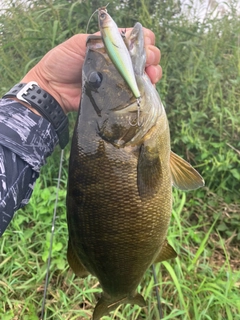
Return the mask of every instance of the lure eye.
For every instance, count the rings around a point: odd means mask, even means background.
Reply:
[[[100,15],[100,19],[103,20],[105,19],[106,15],[105,11],[104,13],[103,11]]]
[[[89,84],[92,88],[97,89],[101,86],[102,81],[103,77],[101,73],[97,72],[91,72],[88,79]]]

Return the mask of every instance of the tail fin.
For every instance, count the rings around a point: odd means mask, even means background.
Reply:
[[[124,303],[125,304],[129,303],[130,304],[136,304],[142,307],[146,306],[146,303],[143,297],[138,293],[133,297],[126,297],[121,299],[111,298],[109,299],[105,297],[103,292],[102,296],[95,307],[93,314],[93,320],[99,320],[103,315],[107,315],[110,311],[114,310],[120,305]]]

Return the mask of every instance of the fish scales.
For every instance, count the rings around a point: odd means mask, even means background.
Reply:
[[[98,271],[99,265],[103,265],[110,260],[114,268],[107,271],[107,279],[100,282],[103,288],[105,281],[114,280],[110,287],[112,291],[120,290],[119,286],[123,286],[125,291],[127,285],[128,277],[131,284],[132,278],[125,276],[131,274],[131,271],[139,273],[135,283],[138,284],[147,267],[153,262],[153,258],[157,254],[164,239],[161,239],[159,230],[164,226],[163,235],[165,239],[169,218],[164,216],[164,212],[171,210],[171,196],[167,196],[161,192],[152,199],[143,202],[140,197],[136,188],[137,182],[137,158],[129,152],[114,147],[101,140],[99,144],[98,150],[94,157],[87,155],[79,150],[78,156],[81,160],[81,166],[73,164],[75,173],[71,181],[72,184],[76,183],[77,191],[74,187],[72,191],[76,207],[74,213],[71,217],[71,224],[77,226],[81,226],[81,245],[86,247],[87,253],[90,254],[89,246],[93,250],[92,255],[93,266],[87,268],[98,277]],[[163,188],[171,188],[169,181],[163,181]],[[122,270],[115,267],[122,263]],[[138,245],[143,241],[143,246]],[[149,212],[153,212],[153,214],[149,216]],[[79,236],[79,230],[77,230],[77,236]],[[161,206],[164,202],[165,206]],[[110,268],[108,264],[106,268]]]
[[[74,272],[80,276],[85,276],[89,273],[97,277],[103,290],[102,296],[95,307],[92,319],[97,320],[122,303],[135,303],[141,306],[146,305],[143,297],[137,293],[137,288],[145,272],[152,263],[176,257],[176,253],[167,242],[166,237],[171,214],[172,198],[172,184],[188,189],[188,183],[195,188],[200,186],[203,181],[198,173],[182,159],[180,163],[184,169],[179,176],[178,156],[171,153],[170,144],[169,127],[165,111],[157,92],[144,71],[146,58],[142,26],[137,22],[131,34],[132,61],[137,83],[141,94],[141,126],[132,126],[131,122],[138,118],[138,106],[132,92],[106,53],[101,37],[91,36],[87,42],[87,52],[83,68],[83,87],[80,110],[73,136],[69,165],[67,204],[67,216],[69,233],[68,260]]]

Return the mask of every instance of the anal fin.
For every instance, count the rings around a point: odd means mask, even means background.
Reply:
[[[68,262],[71,268],[76,275],[82,278],[87,276],[89,273],[86,269],[82,264],[80,260],[77,256],[72,246],[70,239],[69,240],[68,245],[67,256]]]
[[[155,260],[154,263],[156,263],[164,261],[178,257],[176,252],[168,242],[169,241],[165,240],[163,245],[159,254]]]

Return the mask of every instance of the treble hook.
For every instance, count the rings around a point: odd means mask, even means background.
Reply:
[[[144,121],[140,122],[140,115],[141,111],[140,106],[141,98],[137,98],[137,107],[138,105],[137,112],[137,119],[135,123],[131,122],[131,120],[129,120],[129,124],[132,126],[139,126],[139,127],[144,123],[142,122]]]

